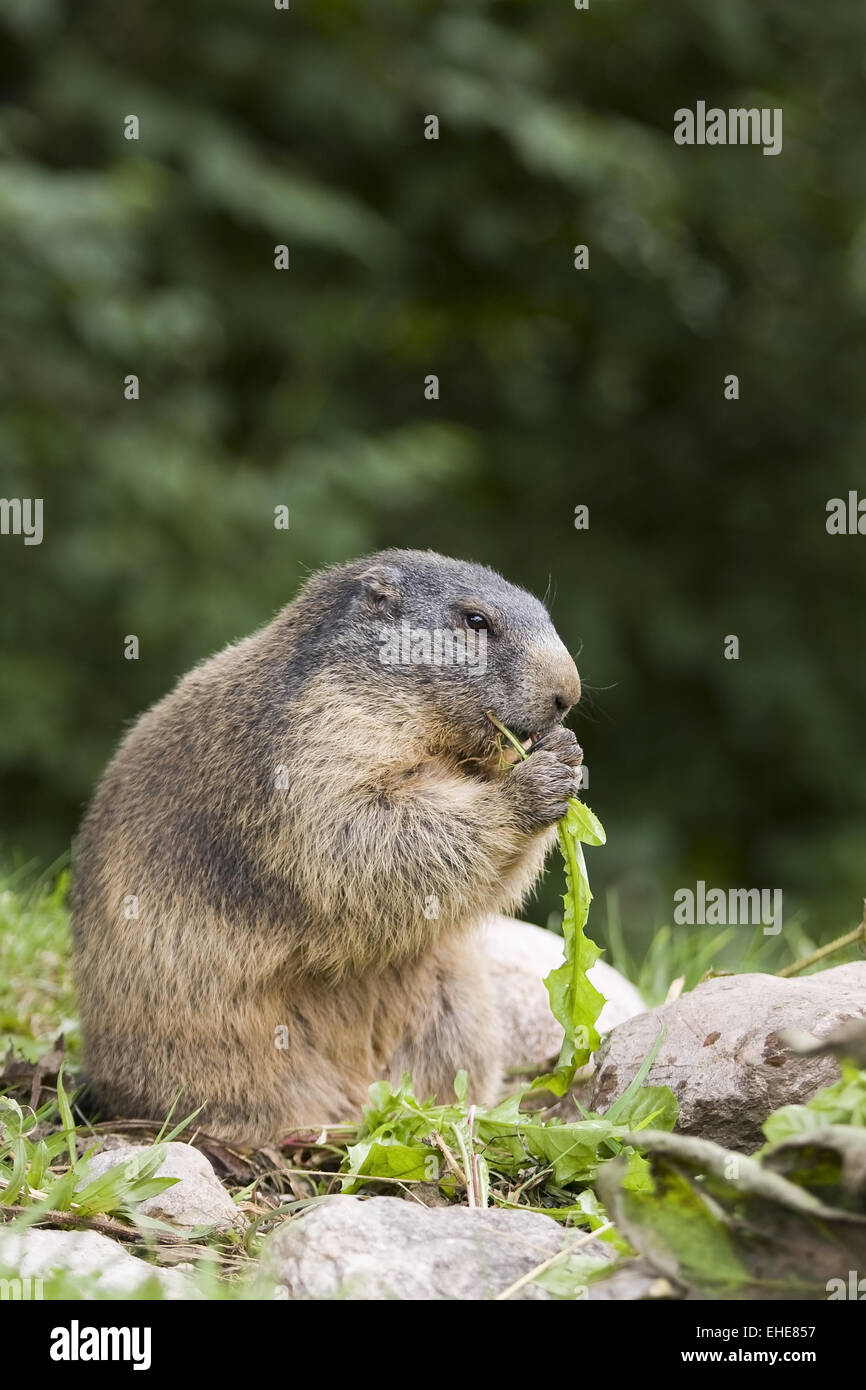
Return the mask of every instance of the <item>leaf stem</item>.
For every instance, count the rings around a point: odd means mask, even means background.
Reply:
[[[829,955],[859,942],[866,944],[866,903],[864,903],[864,918],[858,927],[851,932],[840,937],[777,972],[777,978],[790,978]]]
[[[486,711],[486,716],[495,727],[503,734],[519,753],[521,760],[525,760],[529,755],[527,749],[513,733],[490,711]]]

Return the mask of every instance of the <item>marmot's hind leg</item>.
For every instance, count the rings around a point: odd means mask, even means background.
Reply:
[[[425,964],[421,977],[415,983],[415,1004],[413,1026],[404,1035],[390,1062],[389,1077],[394,1085],[405,1071],[411,1075],[414,1093],[420,1101],[433,1094],[441,1104],[454,1100],[453,1081],[460,1070],[469,1072],[469,1103],[494,1104],[502,1090],[502,1022],[489,986],[477,944],[472,938],[444,944]]]

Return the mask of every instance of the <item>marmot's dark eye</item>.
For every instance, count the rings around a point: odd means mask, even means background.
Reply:
[[[489,630],[489,624],[484,616],[476,612],[464,612],[463,617],[464,623],[469,630],[480,631],[485,631]]]

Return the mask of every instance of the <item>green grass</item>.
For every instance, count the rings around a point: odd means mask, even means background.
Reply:
[[[74,989],[72,980],[69,914],[67,906],[68,872],[64,870],[35,877],[32,868],[26,865],[14,871],[0,872],[0,1048],[4,1053],[11,1045],[31,1061],[47,1050],[59,1033],[65,1034],[68,1056],[76,1058],[80,1044]]]

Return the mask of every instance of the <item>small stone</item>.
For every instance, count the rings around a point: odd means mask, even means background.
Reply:
[[[207,1158],[198,1150],[187,1144],[171,1142],[164,1145],[165,1158],[154,1176],[179,1178],[179,1182],[142,1202],[138,1208],[143,1215],[166,1222],[180,1232],[187,1233],[196,1227],[211,1227],[221,1231],[244,1227],[243,1217],[220,1182]],[[145,1150],[142,1146],[127,1145],[95,1154],[89,1161],[90,1176],[95,1178],[132,1159],[139,1158]]]

